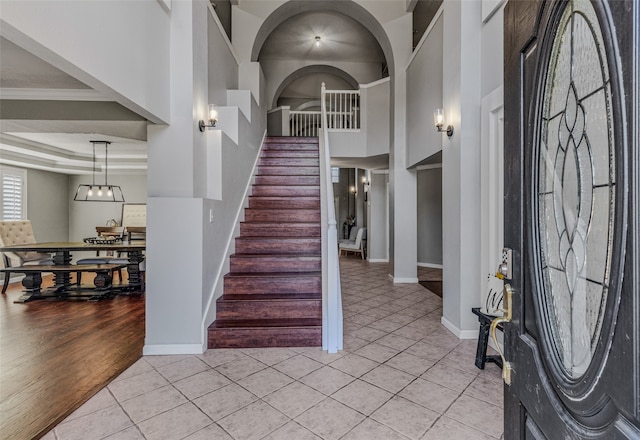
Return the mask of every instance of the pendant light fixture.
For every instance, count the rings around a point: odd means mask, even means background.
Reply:
[[[125,202],[120,186],[109,184],[107,179],[108,167],[108,145],[112,142],[108,141],[91,141],[93,148],[93,161],[92,184],[80,184],[75,194],[74,201],[114,202]],[[96,176],[96,144],[104,144],[105,152],[104,179],[104,184],[96,184],[95,178]]]

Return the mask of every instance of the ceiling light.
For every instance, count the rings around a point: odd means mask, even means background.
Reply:
[[[125,202],[120,186],[108,184],[107,178],[108,160],[108,145],[112,142],[108,141],[90,141],[93,146],[93,173],[92,184],[80,184],[75,194],[74,201],[85,201],[108,202]],[[105,150],[105,161],[104,184],[96,185],[95,179],[96,171],[96,159],[95,150],[97,142],[99,144],[104,144]],[[103,187],[107,190],[105,196],[103,191]]]
[[[315,39],[315,43],[316,47],[319,47],[320,45],[321,38],[320,36],[316,36]]]

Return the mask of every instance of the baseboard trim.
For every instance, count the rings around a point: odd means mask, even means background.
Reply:
[[[472,339],[477,339],[479,335],[479,330],[462,330],[458,328],[443,316],[441,320],[442,325],[455,335],[459,339],[463,340]]]
[[[415,284],[419,281],[417,277],[415,278],[407,278],[393,277],[393,276],[389,274],[389,276],[394,284]]]
[[[418,262],[417,265],[418,267],[422,267],[439,269],[443,269],[443,265],[441,264],[426,263],[422,263]]]
[[[206,349],[203,344],[161,344],[159,345],[144,345],[143,350],[143,355],[176,355],[203,354]]]
[[[387,263],[390,261],[387,259],[368,259],[369,263]]]

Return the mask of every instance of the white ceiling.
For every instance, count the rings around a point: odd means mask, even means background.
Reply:
[[[278,26],[265,41],[259,56],[259,60],[269,60],[298,59],[328,63],[339,61],[360,62],[374,62],[383,63],[385,59],[382,50],[371,32],[359,23],[347,16],[331,12],[310,12],[300,14],[290,18]],[[320,46],[316,45],[315,36],[321,37]]]
[[[68,174],[90,174],[92,170],[91,140],[106,140],[112,142],[109,148],[109,171],[119,173],[145,172],[146,168],[146,120],[116,103],[109,101],[97,91],[21,48],[7,39],[0,37],[0,141],[0,163],[41,169]],[[267,39],[260,54],[260,60],[303,60],[307,64],[330,64],[340,61],[377,63],[384,64],[384,56],[378,43],[369,31],[351,18],[331,12],[314,12],[300,14],[282,23]],[[319,84],[326,82],[328,87],[339,89],[351,88],[343,79],[327,73],[314,73],[299,78],[283,90],[281,96],[291,99],[319,99]],[[119,118],[101,118],[95,115],[107,114],[117,114]],[[315,46],[315,36],[321,36],[320,47]],[[375,168],[383,166],[378,157]]]

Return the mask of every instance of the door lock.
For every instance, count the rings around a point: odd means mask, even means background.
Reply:
[[[502,260],[498,267],[498,272],[497,274],[499,278],[504,279],[512,279],[512,249],[508,248],[503,248],[502,253]]]
[[[503,301],[504,307],[503,312],[503,316],[495,318],[491,323],[490,332],[498,352],[502,359],[502,378],[507,385],[511,385],[511,374],[513,370],[512,364],[506,360],[502,349],[501,349],[497,339],[496,332],[497,327],[499,324],[511,322],[512,318],[512,299],[513,289],[509,284],[505,284],[503,291]]]

